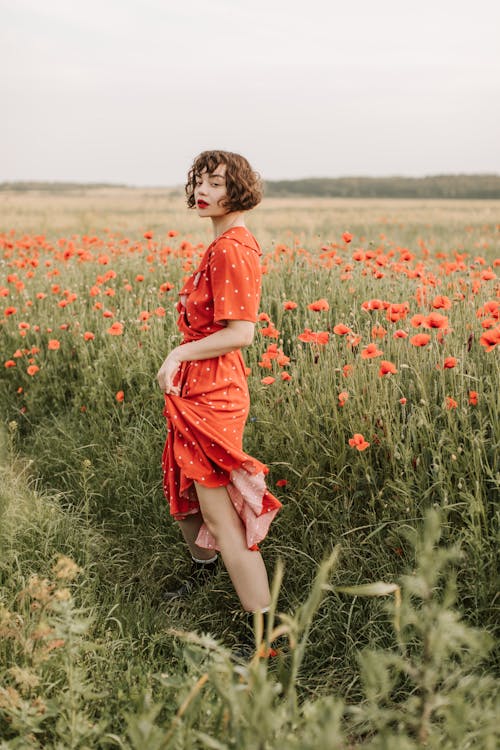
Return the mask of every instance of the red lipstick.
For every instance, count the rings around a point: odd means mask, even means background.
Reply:
[[[207,207],[209,204],[203,200],[199,199],[197,202],[197,206],[202,209]]]

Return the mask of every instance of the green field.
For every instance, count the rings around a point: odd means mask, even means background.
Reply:
[[[2,192],[0,301],[2,456],[0,500],[0,748],[266,748],[450,748],[497,748],[498,658],[493,646],[498,620],[499,278],[499,202],[270,198],[249,216],[248,224],[263,246],[262,314],[253,345],[245,351],[252,402],[244,448],[269,466],[268,484],[284,505],[261,549],[274,585],[275,625],[281,630],[279,657],[241,662],[230,653],[247,627],[225,571],[190,601],[166,604],[161,594],[190,564],[162,496],[160,460],[166,430],[155,372],[177,339],[175,294],[210,240],[210,226],[188,212],[176,191],[86,188],[70,193]]]

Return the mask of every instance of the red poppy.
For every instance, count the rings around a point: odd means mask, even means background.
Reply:
[[[83,337],[85,341],[94,340],[95,338],[95,334],[91,332],[87,331],[86,331],[83,336]]]
[[[284,302],[283,306],[285,310],[291,310],[296,309],[298,305],[296,302],[289,300],[288,300]]]
[[[307,306],[309,310],[316,311],[328,311],[330,306],[326,299],[322,298],[311,303]]]
[[[407,338],[409,334],[405,331],[401,329],[397,329],[393,334],[393,338],[399,338],[403,339]]]
[[[116,336],[124,334],[123,333],[123,326],[124,325],[119,322],[114,322],[107,330],[108,334]]]
[[[284,371],[285,372],[281,372],[281,379],[284,381],[289,381],[293,378],[292,377],[289,373]]]
[[[399,399],[399,403],[403,405],[407,403],[407,398],[405,397],[403,397]]]
[[[347,377],[352,373],[353,369],[353,365],[349,364],[347,364],[342,367],[342,370],[344,377]]]
[[[279,487],[286,487],[288,483],[288,480],[284,479],[280,479],[276,481],[276,486]]]
[[[48,343],[48,349],[51,350],[58,350],[60,347],[60,342],[56,339],[50,339]]]
[[[341,323],[334,326],[333,331],[336,335],[344,336],[345,335],[352,333],[351,329],[344,324]]]
[[[472,390],[470,391],[469,392],[469,404],[474,406],[478,404],[478,394],[476,391]]]
[[[329,334],[327,331],[323,332],[312,332],[310,328],[305,328],[303,333],[298,336],[298,339],[303,342],[310,343],[314,343],[322,345],[327,344],[329,340]]]
[[[496,345],[500,343],[500,326],[497,327],[484,332],[481,336],[479,340],[480,344],[485,347],[487,353],[494,349]]]
[[[371,337],[374,338],[383,338],[386,336],[387,332],[382,326],[373,326],[371,332]]]
[[[338,394],[339,407],[343,407],[344,406],[349,397],[349,395],[347,391],[343,391]]]
[[[369,447],[370,443],[366,441],[363,435],[359,433],[355,433],[352,438],[349,439],[349,445],[354,448],[355,448],[359,451],[362,451]]]
[[[266,328],[264,328],[260,329],[260,332],[263,336],[277,339],[279,337],[279,333],[280,333],[278,329],[277,330],[271,322]]]
[[[449,297],[442,295],[438,295],[433,299],[432,304],[433,309],[451,309],[452,303]]]
[[[116,401],[121,403],[122,402],[124,401],[124,392],[123,390],[119,390],[115,395],[115,397]]]
[[[268,314],[264,312],[260,312],[258,316],[258,321],[262,322],[266,322],[271,323],[271,320]]]
[[[40,369],[37,365],[31,364],[33,365],[28,366],[27,370],[27,374],[31,375],[29,376],[34,376],[39,370]]]
[[[410,343],[414,346],[421,347],[425,346],[429,343],[431,338],[429,334],[418,334],[410,338]]]
[[[345,231],[342,236],[342,238],[345,243],[349,243],[352,241],[353,237],[353,235],[349,232]]]
[[[151,231],[146,231],[143,236],[144,236],[145,239],[152,239],[153,237],[153,232]]]
[[[271,376],[268,376],[261,379],[261,383],[266,384],[264,385],[269,385],[275,382],[275,378]]]
[[[431,313],[425,318],[424,325],[429,328],[435,328],[442,329],[448,327],[448,319],[447,317],[436,312]]]
[[[377,349],[376,344],[370,342],[366,348],[361,351],[361,357],[364,359],[368,359],[378,357],[382,355],[384,351]]]
[[[390,374],[396,374],[398,371],[395,365],[391,362],[386,360],[382,360],[380,364],[379,376],[384,376]]]
[[[413,316],[410,320],[410,324],[414,327],[419,327],[423,325],[424,325],[426,318],[423,314],[417,313],[417,314]]]
[[[446,396],[445,403],[446,407],[448,410],[457,408],[458,405],[456,400],[449,396]]]
[[[4,367],[8,369],[9,368],[16,367],[16,363],[14,360],[10,359],[4,363]]]
[[[453,369],[458,364],[458,360],[454,357],[452,356],[448,356],[450,357],[446,357],[443,363],[443,369]]]

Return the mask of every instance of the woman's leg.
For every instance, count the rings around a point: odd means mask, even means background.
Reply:
[[[203,517],[200,512],[188,516],[185,519],[177,521],[183,536],[194,560],[200,561],[207,560],[212,560],[217,553],[213,550],[199,547],[195,542],[200,528],[203,523]]]
[[[268,607],[270,603],[270,593],[267,572],[260,552],[247,549],[245,533],[243,525],[230,499],[226,487],[208,488],[195,483],[198,498],[203,519],[209,530],[215,538],[225,565],[242,605],[245,610],[250,612],[262,610]]]

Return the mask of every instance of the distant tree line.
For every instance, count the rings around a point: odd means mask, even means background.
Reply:
[[[414,178],[398,176],[382,177],[306,178],[293,180],[265,181],[265,194],[269,197],[312,196],[323,197],[368,198],[411,198],[434,199],[500,199],[500,174],[445,174]],[[0,191],[39,191],[57,193],[102,188],[124,188],[135,189],[131,185],[104,183],[18,181],[0,183]],[[178,193],[180,188],[167,188]]]
[[[445,174],[417,178],[396,176],[390,177],[352,177],[330,178],[313,178],[265,182],[265,192],[268,197],[295,196],[382,198],[490,199],[500,199],[500,174],[479,174],[475,175],[459,174]]]

